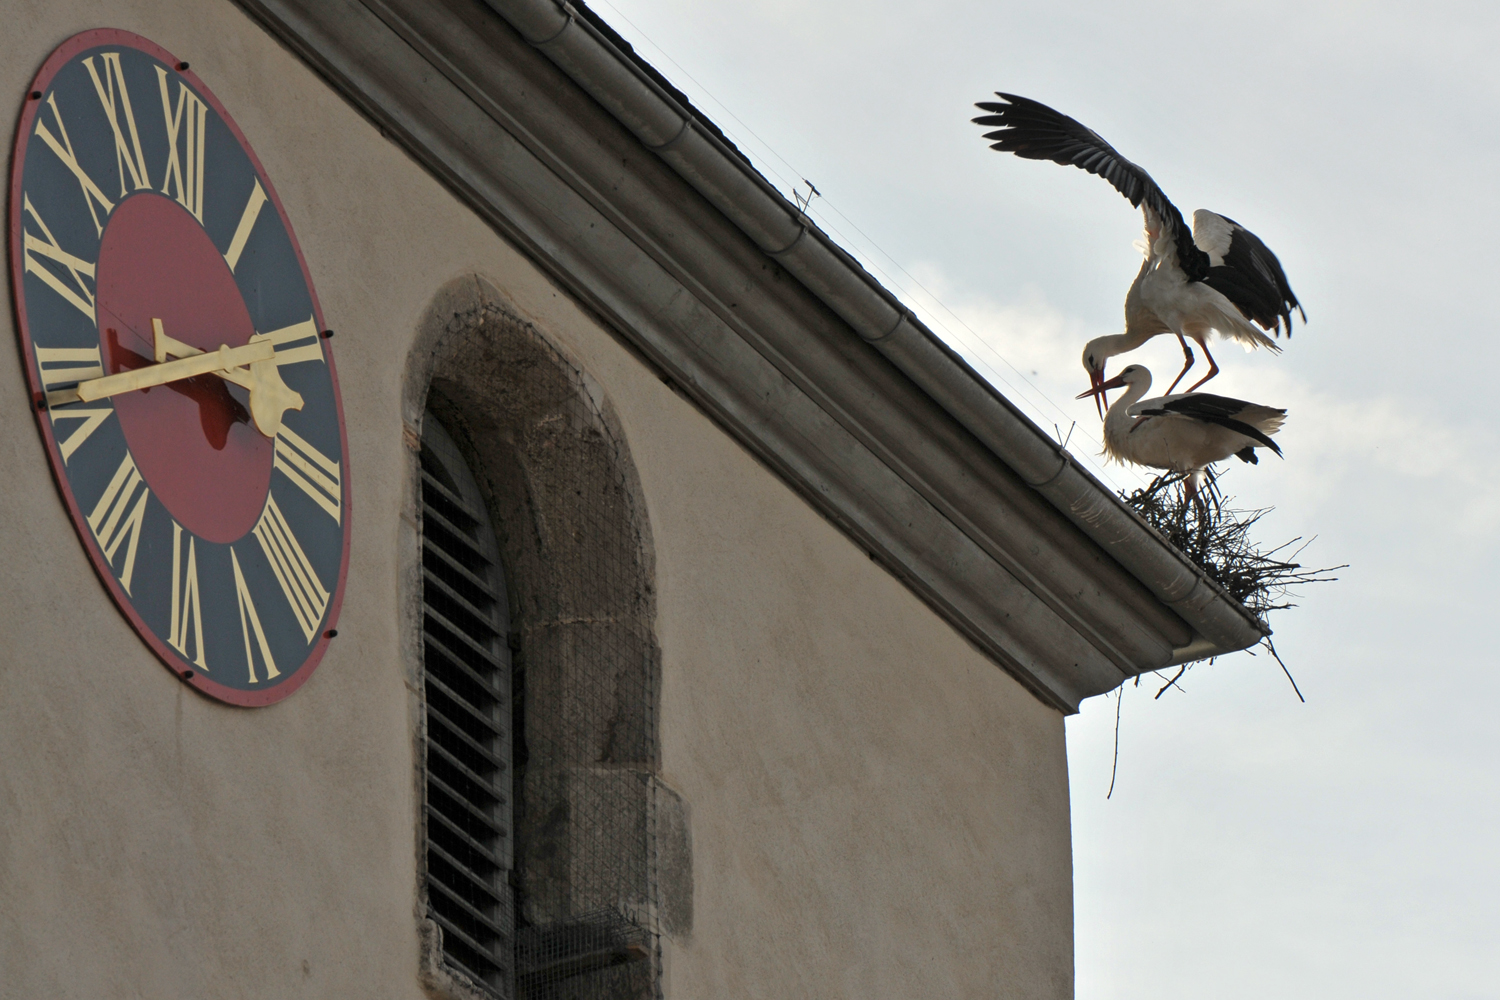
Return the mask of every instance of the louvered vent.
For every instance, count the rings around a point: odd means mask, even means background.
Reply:
[[[442,927],[444,959],[472,977],[508,995],[513,977],[513,905],[509,877],[512,861],[510,656],[507,641],[508,610],[495,538],[478,488],[453,440],[430,413],[425,417],[420,461],[423,505],[423,626],[427,733],[426,766],[427,889],[429,914]]]

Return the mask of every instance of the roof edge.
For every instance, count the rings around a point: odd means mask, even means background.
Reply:
[[[376,127],[606,327],[638,358],[1041,701],[1069,715],[1089,696],[1112,690],[1132,675],[1242,647],[1244,632],[1205,637],[1198,606],[1220,592],[1188,568],[1171,601],[1107,549],[1098,528],[1114,511],[1137,541],[1152,533],[1017,412],[1011,418],[1035,450],[1031,466],[997,449],[983,407],[1008,410],[1009,404],[919,325],[847,255],[802,217],[741,157],[719,146],[681,94],[629,70],[639,59],[602,45],[586,45],[560,63],[482,0],[235,0]],[[623,73],[637,103],[632,112],[578,82]],[[848,323],[873,301],[888,308],[880,323]],[[570,9],[559,31],[573,35],[581,12]],[[735,203],[747,183],[764,196]],[[638,156],[643,141],[659,155]]]
[[[595,24],[596,20],[564,0],[484,0],[491,7],[748,236],[859,333],[1023,479],[1194,629],[1201,639],[1173,652],[1178,663],[1251,647],[1269,633],[1269,629],[1088,472],[974,370],[766,180],[708,124]]]

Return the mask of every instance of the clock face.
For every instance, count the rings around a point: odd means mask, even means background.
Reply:
[[[350,514],[346,439],[330,343],[302,254],[268,176],[223,106],[186,65],[144,38],[112,29],[75,35],[48,58],[26,96],[13,161],[10,207],[11,275],[22,352],[42,436],[65,504],[100,578],[135,629],[172,671],[211,697],[239,705],[265,705],[284,698],[307,680],[333,636],[346,576]]]

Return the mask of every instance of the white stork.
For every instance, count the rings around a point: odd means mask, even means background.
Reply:
[[[1096,396],[1112,388],[1126,387],[1127,392],[1109,407],[1103,427],[1106,454],[1118,461],[1189,474],[1187,488],[1189,495],[1195,495],[1205,467],[1233,456],[1257,465],[1256,447],[1268,447],[1280,457],[1281,449],[1270,437],[1282,426],[1287,410],[1206,393],[1191,392],[1142,400],[1152,381],[1151,373],[1144,366],[1131,364],[1112,380],[1099,383],[1077,397]]]
[[[1195,212],[1190,234],[1181,214],[1150,176],[1081,123],[1031,99],[997,92],[1006,103],[980,102],[975,106],[990,113],[973,119],[976,124],[1001,127],[984,135],[993,149],[1074,166],[1104,178],[1145,214],[1145,261],[1125,299],[1125,333],[1093,339],[1084,349],[1083,362],[1095,387],[1102,383],[1108,358],[1134,350],[1154,336],[1175,333],[1184,351],[1185,365],[1168,390],[1169,394],[1195,362],[1185,338],[1196,340],[1210,363],[1210,371],[1188,390],[1197,389],[1220,371],[1205,342],[1210,330],[1249,347],[1266,347],[1279,353],[1280,347],[1254,324],[1279,337],[1282,326],[1290,337],[1294,307],[1307,319],[1276,256],[1252,233],[1226,217],[1201,209]]]

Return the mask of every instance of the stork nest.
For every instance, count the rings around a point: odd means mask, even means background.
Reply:
[[[1294,589],[1304,584],[1336,581],[1334,573],[1348,564],[1312,569],[1296,561],[1313,539],[1295,538],[1271,548],[1263,548],[1251,537],[1253,529],[1272,508],[1237,509],[1221,490],[1214,472],[1209,467],[1195,497],[1187,493],[1187,474],[1175,473],[1157,477],[1149,485],[1130,493],[1119,491],[1119,497],[1178,550],[1182,552],[1265,625],[1270,612],[1293,608]],[[1267,634],[1259,644],[1278,662],[1299,700],[1306,702],[1292,674]],[[1114,760],[1107,799],[1112,796],[1118,767],[1120,715],[1124,686],[1117,693]],[[1152,671],[1164,682],[1154,699],[1174,687],[1195,663],[1183,663],[1171,677]],[[1135,676],[1134,685],[1140,687],[1141,675]]]
[[[1270,548],[1263,548],[1252,536],[1252,529],[1272,508],[1238,509],[1222,493],[1215,474],[1209,469],[1195,499],[1186,492],[1186,474],[1174,473],[1158,477],[1147,486],[1128,494],[1120,492],[1121,499],[1264,624],[1271,612],[1293,607],[1294,589],[1305,584],[1336,581],[1334,573],[1348,564],[1311,569],[1296,561],[1312,540],[1299,537]]]

